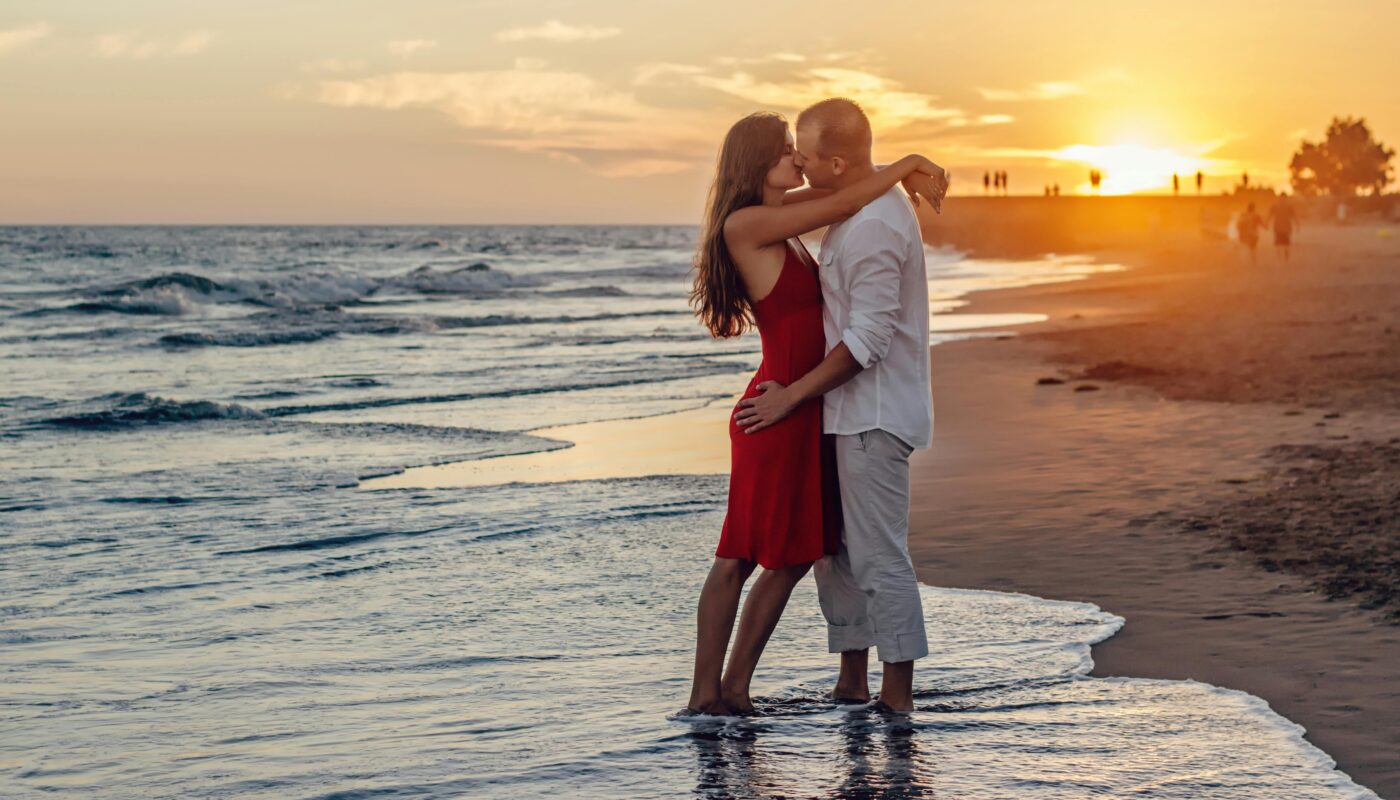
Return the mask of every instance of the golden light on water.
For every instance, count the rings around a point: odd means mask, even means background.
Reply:
[[[1053,154],[1057,160],[1085,164],[1085,180],[1075,188],[1078,193],[1087,194],[1093,191],[1087,178],[1088,168],[1096,168],[1104,174],[1100,193],[1106,195],[1118,195],[1157,190],[1170,190],[1173,174],[1180,176],[1183,191],[1188,191],[1196,172],[1219,164],[1213,160],[1179,153],[1169,148],[1157,148],[1136,144],[1125,143],[1106,145],[1093,145],[1079,144],[1066,147]]]

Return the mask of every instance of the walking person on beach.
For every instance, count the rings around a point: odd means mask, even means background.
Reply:
[[[793,191],[804,184],[802,158],[784,119],[777,114],[755,113],[735,123],[724,140],[700,238],[691,300],[697,314],[713,335],[727,339],[757,326],[764,356],[743,397],[757,397],[765,386],[792,384],[824,364],[823,294],[816,263],[798,238],[802,234],[846,220],[869,204],[905,203],[894,187],[900,183],[938,208],[947,187],[945,171],[927,159],[913,154],[880,171],[868,165],[868,154],[859,175],[834,187]],[[693,714],[729,714],[753,711],[749,688],[757,662],[783,611],[794,586],[820,557],[836,552],[839,544],[840,498],[835,484],[840,450],[824,435],[820,391],[784,409],[785,419],[750,433],[730,417],[731,469],[728,509],[714,561],[699,598],[694,679],[687,710]],[[758,566],[763,570],[747,596],[727,668],[724,661],[744,584]]]
[[[1236,221],[1236,229],[1239,240],[1245,247],[1248,253],[1251,264],[1257,263],[1257,248],[1260,230],[1263,225],[1263,220],[1257,212],[1254,203],[1250,202],[1245,210]]]
[[[1296,224],[1296,210],[1286,194],[1281,194],[1270,208],[1269,217],[1272,226],[1274,243],[1278,254],[1284,263],[1289,263],[1291,256],[1291,237]]]
[[[820,272],[827,356],[796,382],[775,381],[758,386],[763,394],[741,401],[737,421],[750,436],[761,436],[811,399],[823,397],[823,430],[834,435],[843,524],[840,550],[817,563],[816,574],[820,603],[828,624],[828,650],[840,654],[840,674],[831,696],[840,701],[869,702],[867,675],[869,647],[875,646],[884,668],[879,707],[904,714],[914,709],[912,686],[914,661],[928,654],[920,592],[908,549],[909,457],[914,449],[931,447],[933,418],[929,358],[929,310],[925,260],[919,224],[908,202],[896,192],[888,191],[849,218],[829,227],[822,240]],[[797,119],[797,146],[810,184],[818,189],[845,191],[877,174],[871,158],[872,134],[867,117],[854,102],[830,98],[804,110]]]

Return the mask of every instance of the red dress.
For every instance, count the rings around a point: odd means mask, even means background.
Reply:
[[[745,433],[730,416],[731,470],[727,513],[716,556],[755,562],[769,570],[811,562],[836,551],[840,541],[841,517],[832,438],[822,434],[822,400],[817,397],[800,405],[781,421],[755,433]],[[777,283],[768,295],[752,305],[762,344],[762,361],[742,398],[759,395],[757,385],[770,380],[789,385],[819,364],[826,355],[822,313],[821,289],[816,273],[789,244]]]

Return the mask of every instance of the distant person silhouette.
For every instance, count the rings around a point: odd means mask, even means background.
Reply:
[[[1053,194],[1055,197],[1059,197],[1061,193],[1060,185],[1057,183],[1053,185]]]
[[[1002,194],[1004,195],[1008,194],[1008,177],[1005,171],[1000,171],[1001,182],[1001,186]]]
[[[1175,172],[1172,176],[1172,187],[1174,195],[1179,195],[1180,189],[1180,183],[1179,176]]]
[[[1286,194],[1281,194],[1271,207],[1269,217],[1272,224],[1276,252],[1280,255],[1283,262],[1288,263],[1291,258],[1291,237],[1297,222],[1296,210]]]
[[[1051,196],[1051,187],[1047,184],[1044,189],[1044,196],[1049,197]]]
[[[1198,170],[1195,176],[1195,182],[1197,194],[1201,194],[1203,187],[1203,183],[1204,177],[1202,172]]]
[[[984,171],[983,181],[984,189],[984,193],[989,193],[990,191],[991,176],[989,171]]]
[[[1249,176],[1247,172],[1242,173],[1241,187],[1248,190],[1249,184]]]
[[[1260,230],[1263,225],[1263,220],[1256,211],[1255,204],[1251,202],[1237,220],[1236,227],[1239,240],[1247,249],[1251,263],[1257,263],[1257,248]]]

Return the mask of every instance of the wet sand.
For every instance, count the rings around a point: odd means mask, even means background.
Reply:
[[[1138,268],[1081,282],[975,294],[969,312],[1047,312],[1050,321],[1023,328],[1016,338],[959,342],[934,348],[935,447],[915,454],[910,547],[922,580],[933,585],[1025,592],[1049,598],[1089,601],[1128,619],[1123,631],[1094,650],[1095,674],[1194,679],[1255,694],[1296,723],[1351,776],[1386,797],[1400,797],[1400,631],[1393,623],[1400,510],[1400,460],[1393,456],[1400,430],[1395,330],[1400,326],[1400,242],[1371,228],[1310,230],[1287,273],[1268,261],[1248,269],[1225,243],[1182,237],[1161,248],[1115,251],[1112,258]]]
[[[700,408],[657,416],[613,420],[530,430],[528,434],[571,444],[560,449],[486,459],[411,468],[397,474],[361,481],[358,488],[369,490],[408,488],[472,487],[513,483],[540,483],[681,474],[726,474],[729,470],[728,418],[738,397],[716,400]]]

